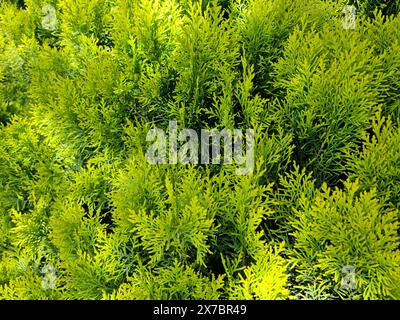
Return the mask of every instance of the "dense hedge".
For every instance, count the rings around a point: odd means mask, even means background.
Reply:
[[[135,0],[19,0],[0,3],[0,299],[400,299],[400,239],[399,235],[400,183],[400,21],[400,1],[244,0],[237,1]],[[254,128],[256,165],[252,175],[235,175],[235,165],[152,165],[145,159],[147,131],[157,126],[166,129],[172,119],[182,128]],[[353,3],[358,10],[355,29],[342,27],[342,5]],[[354,270],[351,287],[344,285],[349,268]]]

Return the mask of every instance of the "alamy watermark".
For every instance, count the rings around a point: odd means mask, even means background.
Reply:
[[[42,28],[50,31],[54,31],[56,30],[58,25],[58,21],[56,15],[56,9],[50,4],[46,4],[42,9]]]
[[[356,27],[356,7],[353,5],[345,5],[342,10],[342,27],[345,29],[355,29]]]
[[[147,161],[152,164],[175,164],[179,163],[184,164],[237,164],[236,174],[241,175],[246,175],[252,173],[254,169],[254,130],[250,129],[245,130],[245,134],[241,129],[224,129],[220,130],[214,129],[201,129],[199,133],[192,129],[183,129],[178,132],[177,122],[169,121],[168,134],[161,129],[157,128],[149,130],[146,138],[147,142],[152,142],[146,153]]]
[[[356,272],[354,266],[350,265],[347,265],[342,268],[342,270],[343,276],[341,285],[342,289],[347,290],[354,290],[356,286]]]
[[[50,265],[46,265],[41,269],[41,273],[44,275],[42,279],[42,285],[43,289],[47,290],[52,289],[50,290],[55,290],[56,288],[56,282],[57,278],[56,274],[57,272],[55,267]]]

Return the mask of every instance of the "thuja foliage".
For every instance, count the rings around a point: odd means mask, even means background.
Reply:
[[[400,22],[398,1],[247,0],[233,1],[139,0],[40,0],[8,1],[0,1],[0,299],[400,299],[400,239],[399,234],[400,166]],[[169,121],[177,121],[179,128],[204,129],[254,129],[255,139],[255,169],[250,175],[236,175],[236,165],[153,165],[146,160],[147,134],[154,127],[168,130]],[[343,25],[343,4],[356,6],[356,24],[350,28]]]

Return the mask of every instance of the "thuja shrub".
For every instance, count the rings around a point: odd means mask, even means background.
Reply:
[[[304,196],[300,199],[302,208],[295,210],[297,217],[292,223],[295,230],[293,234],[295,239],[293,251],[293,274],[300,286],[305,288],[299,294],[308,298],[328,298],[337,297],[357,299],[381,299],[385,298],[398,299],[400,282],[399,271],[399,257],[398,211],[386,209],[384,204],[377,196],[375,188],[365,192],[359,192],[359,183],[357,181],[344,183],[345,190],[332,190],[324,184],[321,189],[311,200]],[[344,290],[341,282],[347,266],[351,266],[356,272],[353,288],[351,292]]]
[[[389,36],[385,28],[391,28],[399,22],[398,18],[391,19],[384,24],[382,16],[378,14],[376,19],[380,21],[380,36],[373,34],[378,22],[360,18],[359,25],[355,30],[340,27],[340,20],[325,24],[321,32],[308,31],[298,27],[292,34],[287,42],[281,58],[274,65],[275,80],[274,85],[285,91],[285,98],[274,101],[272,110],[282,115],[288,131],[294,134],[293,139],[296,146],[294,154],[298,163],[312,170],[319,184],[323,181],[334,183],[345,174],[344,153],[350,149],[352,145],[359,142],[364,132],[370,128],[371,120],[376,112],[383,106],[384,113],[397,118],[397,79],[393,66],[397,64],[398,38],[393,36],[393,42],[382,40]],[[383,50],[383,41],[388,44]]]
[[[256,76],[255,83],[265,96],[274,98],[277,94],[274,84],[274,77],[272,65],[275,62],[281,57],[284,50],[286,41],[295,28],[301,26],[307,31],[311,26],[316,26],[318,30],[332,18],[337,10],[335,4],[331,2],[317,1],[296,1],[274,0],[270,1],[256,0],[252,0],[246,5],[240,4],[237,9],[238,13],[238,20],[243,46],[244,54],[255,67]]]
[[[400,299],[398,154],[399,88],[399,18],[395,1],[389,3],[367,1],[354,3],[358,11],[354,30],[342,25],[342,1],[303,0],[299,1],[267,0],[231,1],[103,0],[89,1],[61,0],[2,1],[0,5],[0,299]],[[236,175],[237,164],[151,164],[146,156],[149,130],[158,128],[168,133],[169,121],[176,121],[179,129],[252,129],[254,133],[254,171],[246,175]]]
[[[18,9],[15,5],[11,5],[5,1],[0,4],[0,61],[0,123],[2,124],[10,122],[13,115],[18,114],[24,111],[29,107],[27,91],[30,83],[30,78],[28,68],[28,61],[35,56],[38,46],[32,38],[34,35],[34,25],[32,17],[27,11]]]
[[[382,75],[384,83],[383,89],[381,92],[381,99],[383,99],[382,111],[385,116],[389,116],[397,123],[400,117],[399,110],[399,72],[397,67],[400,62],[398,53],[400,49],[399,46],[400,36],[399,32],[400,20],[399,16],[390,16],[385,18],[380,12],[376,12],[373,19],[368,22],[365,29],[365,36],[371,43],[375,52],[381,56],[381,65],[376,68],[383,71]]]
[[[378,109],[382,108],[384,115],[390,115],[396,122],[398,118],[398,47],[398,29],[399,17],[385,16],[379,11],[375,11],[372,18],[357,17],[355,30],[343,28],[341,19],[328,18],[317,20],[307,18],[306,22],[295,24],[282,49],[278,51],[279,46],[272,46],[278,53],[270,63],[269,72],[266,68],[262,75],[268,75],[271,83],[270,89],[264,86],[261,94],[270,94],[270,100],[266,102],[266,108],[261,114],[261,121],[268,123],[268,130],[282,132],[291,137],[294,146],[293,157],[299,164],[312,170],[318,182],[327,181],[334,184],[346,175],[343,153],[349,150],[354,143],[358,143],[364,131],[370,128],[370,120]],[[335,11],[332,9],[323,11],[333,17]],[[308,11],[312,14],[317,7]],[[322,17],[322,12],[315,17]],[[259,41],[265,44],[269,41]],[[258,36],[264,33],[258,32]]]
[[[373,17],[374,11],[379,10],[384,14],[389,16],[390,15],[397,15],[400,10],[400,4],[399,0],[342,0],[341,3],[344,4],[353,5],[359,10],[359,14],[370,17]]]
[[[400,193],[398,181],[400,176],[399,167],[400,153],[398,140],[400,139],[400,133],[398,128],[393,127],[393,122],[389,119],[382,118],[378,115],[377,119],[373,122],[372,131],[372,135],[366,134],[363,138],[362,151],[358,153],[352,152],[348,154],[349,160],[348,164],[350,173],[349,176],[354,179],[359,179],[362,190],[370,190],[375,188],[380,196],[388,200],[393,206],[399,207]]]

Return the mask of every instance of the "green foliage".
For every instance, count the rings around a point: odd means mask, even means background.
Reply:
[[[220,7],[211,4],[204,12],[199,2],[195,2],[190,8],[187,14],[187,19],[183,20],[181,32],[177,38],[177,47],[171,58],[171,64],[178,75],[174,92],[175,100],[168,113],[188,128],[198,125],[198,119],[202,119],[203,110],[211,105],[216,92],[220,90],[220,79],[223,79],[222,85],[228,85],[232,81],[233,69],[238,63],[239,51],[236,30],[231,25],[231,21],[223,18],[223,13]]]
[[[399,109],[399,93],[400,85],[398,80],[399,78],[399,70],[398,66],[400,62],[398,53],[400,49],[399,45],[400,35],[400,20],[398,16],[386,18],[379,12],[374,16],[374,20],[367,25],[366,35],[373,45],[374,50],[381,55],[381,65],[376,69],[381,69],[383,71],[382,76],[384,80],[384,85],[381,93],[384,103],[382,107],[384,115],[391,116],[393,120],[397,122],[400,118]]]
[[[375,67],[380,64],[380,57],[374,54],[368,42],[362,39],[358,33],[348,31],[336,26],[335,28],[325,27],[321,33],[307,32],[300,30],[295,31],[288,41],[284,56],[276,65],[277,79],[276,83],[286,91],[286,98],[278,107],[289,124],[288,130],[295,132],[295,142],[297,146],[297,162],[313,170],[319,181],[330,180],[342,173],[343,160],[342,153],[358,140],[363,132],[369,127],[369,120],[378,109],[379,103],[379,92],[384,90],[383,75]]]
[[[73,41],[76,36],[81,34],[86,35],[94,35],[98,41],[98,44],[103,45],[109,45],[108,33],[109,15],[111,7],[111,1],[107,0],[89,0],[85,1],[69,0],[64,1],[59,1],[59,8],[62,13],[60,18],[62,19],[61,33],[61,37],[66,39],[64,41]]]
[[[399,183],[400,173],[399,169],[400,153],[399,145],[400,137],[400,132],[398,128],[394,128],[391,120],[378,117],[373,123],[372,129],[373,135],[369,135],[365,134],[363,138],[362,152],[349,154],[349,164],[350,176],[354,179],[359,179],[363,190],[369,190],[376,188],[378,193],[381,197],[390,201],[392,205],[398,206],[400,202],[400,194]]]
[[[292,233],[294,232],[293,223],[297,218],[295,214],[295,210],[299,210],[303,208],[302,196],[307,198],[305,199],[313,199],[316,192],[315,183],[315,179],[312,179],[312,173],[307,173],[303,167],[302,171],[299,166],[295,162],[292,171],[286,172],[284,176],[280,176],[279,183],[280,188],[274,192],[270,192],[270,196],[274,199],[274,213],[268,220],[264,229],[270,239],[282,239],[290,248],[293,243]]]
[[[294,273],[299,286],[318,286],[323,288],[322,294],[331,295],[335,297],[349,297],[353,299],[376,299],[391,298],[400,299],[394,295],[400,284],[399,269],[399,257],[398,212],[385,209],[384,204],[376,196],[375,190],[360,193],[357,181],[353,183],[345,182],[345,191],[337,189],[331,191],[326,185],[322,186],[321,192],[311,199],[302,196],[303,210],[296,210],[297,218],[293,223],[294,229],[295,244],[292,252]],[[341,286],[342,273],[345,266],[352,266],[356,270],[355,287],[353,291],[345,291]]]
[[[24,10],[18,10],[15,6],[5,3],[1,3],[0,6],[0,99],[0,124],[9,123],[13,115],[23,112],[28,106],[28,97],[27,92],[30,82],[30,78],[28,70],[28,63],[36,54],[39,48],[32,39],[34,29],[33,18]]]
[[[400,1],[398,0],[345,0],[340,1],[345,4],[354,5],[360,12],[360,14],[367,16],[372,17],[374,12],[379,9],[386,15],[397,15],[400,10]]]
[[[166,299],[174,300],[179,299],[179,300],[198,299],[217,300],[220,296],[223,282],[221,277],[210,280],[201,276],[188,266],[184,267],[179,262],[175,261],[169,268],[161,268],[151,271],[142,266],[139,266],[136,273],[132,275],[128,282],[120,286],[116,293],[103,296],[104,299],[127,300]]]
[[[399,210],[400,31],[399,1],[250,0],[246,1],[88,0],[13,0],[0,3],[0,299],[400,299]],[[148,130],[156,128],[168,130],[169,121],[176,121],[179,128],[254,130],[254,172],[247,175],[236,175],[237,164],[152,165],[146,160]],[[354,30],[342,27],[342,5],[354,3],[358,11]]]
[[[255,259],[255,263],[250,266],[245,268],[243,274],[237,282],[230,288],[231,292],[230,299],[254,299],[271,300],[284,299],[289,296],[289,291],[286,287],[287,280],[286,265],[284,259],[278,254],[282,251],[283,245],[275,249],[275,253],[271,248],[266,247],[261,250],[259,254]]]
[[[260,90],[268,96],[275,96],[273,69],[272,64],[278,60],[281,56],[287,40],[290,35],[297,26],[302,26],[306,31],[315,24],[320,31],[321,26],[332,18],[335,12],[335,7],[331,2],[313,1],[306,0],[296,1],[275,0],[271,1],[257,0],[250,0],[246,6],[244,2],[240,2],[237,9],[239,17],[238,21],[242,35],[241,40],[243,44],[244,52],[250,63],[254,65],[256,69],[256,77],[255,82]]]

